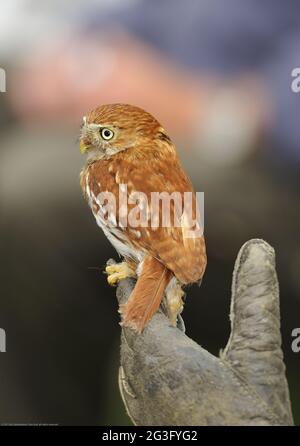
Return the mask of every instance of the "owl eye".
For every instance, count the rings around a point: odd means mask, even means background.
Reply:
[[[101,137],[105,140],[109,140],[113,138],[114,134],[115,133],[111,130],[107,128],[102,128],[100,131],[100,133]]]

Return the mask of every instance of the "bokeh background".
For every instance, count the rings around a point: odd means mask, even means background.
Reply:
[[[296,0],[226,0],[226,8],[223,0],[76,0],[70,1],[2,0],[0,10],[0,66],[5,69],[7,78],[6,93],[0,93],[0,197],[1,211],[0,326],[7,331],[7,352],[0,355],[0,423],[55,423],[73,425],[129,425],[117,388],[120,330],[114,289],[109,288],[102,272],[107,258],[118,257],[97,226],[81,194],[78,175],[84,160],[79,155],[78,136],[82,115],[97,105],[113,102],[128,102],[145,108],[157,117],[175,140],[182,160],[197,190],[205,192],[205,227],[209,260],[207,272],[200,290],[196,287],[190,290],[184,314],[188,335],[215,354],[226,344],[229,333],[229,312],[231,277],[235,258],[241,245],[250,238],[262,237],[275,247],[280,285],[283,345],[295,421],[300,425],[300,355],[291,351],[291,329],[300,326],[300,214],[299,203],[300,181],[300,95],[291,90],[291,71],[300,65],[300,3]]]

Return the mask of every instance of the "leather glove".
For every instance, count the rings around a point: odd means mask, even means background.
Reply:
[[[122,328],[121,341],[121,364],[119,372],[119,383],[121,393],[127,412],[135,425],[150,426],[250,425],[293,425],[290,401],[281,345],[279,301],[279,291],[275,265],[275,256],[273,248],[262,240],[254,239],[249,241],[241,248],[234,267],[230,316],[231,322],[231,333],[226,347],[217,358],[184,334],[184,325],[180,317],[177,328],[171,326],[162,309],[155,315],[142,334],[138,334],[129,328]],[[125,303],[134,285],[133,279],[127,279],[119,283],[117,294],[119,303]]]

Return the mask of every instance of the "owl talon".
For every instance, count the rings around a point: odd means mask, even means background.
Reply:
[[[134,277],[136,274],[135,268],[130,265],[126,262],[122,262],[120,263],[112,264],[106,266],[105,273],[108,275],[107,280],[109,284],[109,285],[113,286],[117,285],[118,282],[129,277]]]
[[[176,327],[177,325],[177,319],[178,315],[182,312],[183,308],[183,298],[185,293],[184,292],[181,287],[181,286],[178,282],[169,287],[167,287],[166,294],[166,304],[167,314],[169,319],[172,326]]]

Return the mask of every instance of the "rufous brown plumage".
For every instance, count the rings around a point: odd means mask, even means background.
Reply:
[[[131,275],[138,275],[137,283],[126,305],[121,308],[123,323],[141,332],[157,310],[165,292],[168,311],[171,322],[175,324],[177,315],[182,309],[182,286],[202,279],[206,266],[206,254],[204,238],[202,233],[192,237],[187,235],[192,228],[186,218],[186,208],[178,210],[174,201],[169,199],[170,217],[167,225],[163,223],[165,209],[160,201],[157,207],[153,203],[153,193],[164,194],[184,199],[186,192],[191,198],[190,207],[192,218],[196,219],[196,196],[191,183],[180,163],[173,143],[162,126],[152,115],[137,107],[124,104],[103,105],[88,114],[83,118],[80,143],[81,151],[87,154],[87,161],[81,173],[81,186],[99,225],[124,260],[121,264],[107,266],[108,280],[111,284]],[[111,202],[105,197],[109,196],[115,197]],[[126,197],[126,206],[123,202]]]

